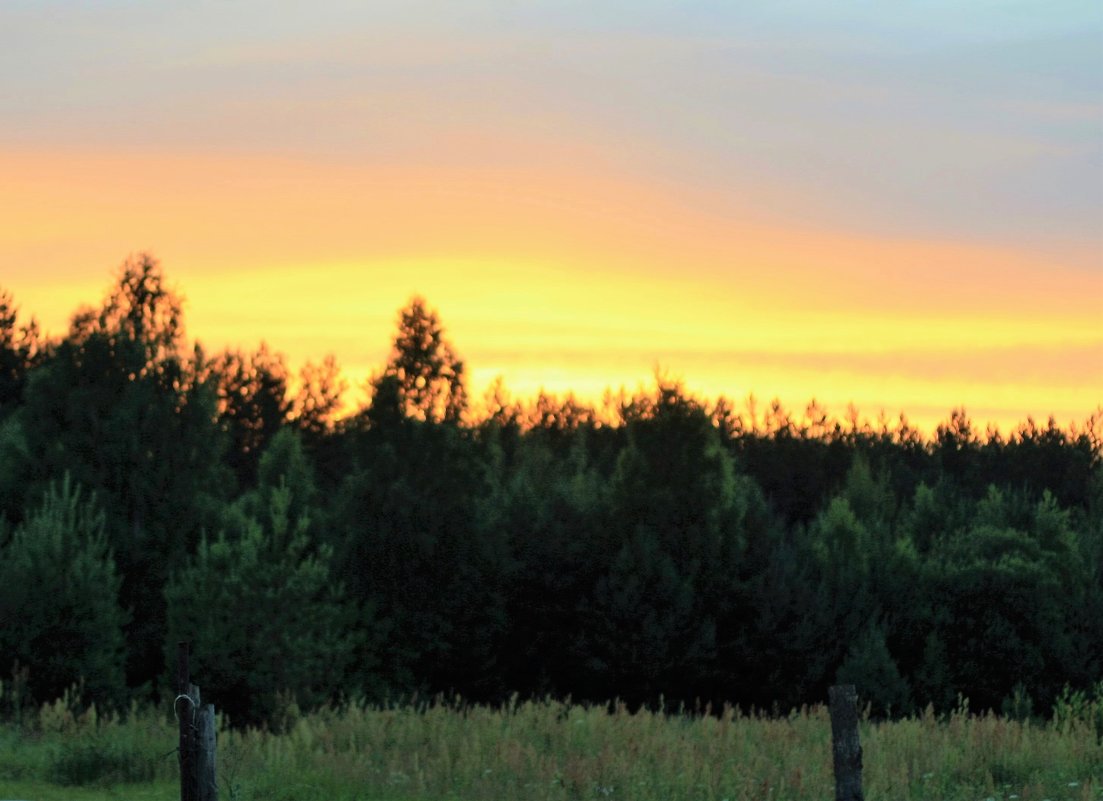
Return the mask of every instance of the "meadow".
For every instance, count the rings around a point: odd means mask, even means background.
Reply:
[[[749,714],[730,707],[709,716],[551,702],[515,702],[495,708],[437,701],[433,703],[384,707],[355,704],[303,714],[288,703],[280,731],[230,728],[222,719],[219,734],[219,779],[222,799],[284,801],[488,801],[601,799],[726,801],[824,799],[833,797],[829,720],[824,706],[805,707],[786,716]],[[1103,707],[1097,700],[1047,722],[972,714],[964,703],[948,715],[923,714],[885,723],[864,718],[862,728],[866,798],[1016,801],[1096,801],[1103,798],[1103,743],[1095,723]],[[126,714],[98,714],[94,707],[81,711],[64,698],[0,729],[0,797],[39,801],[157,801],[178,798],[175,722],[163,710],[133,705]]]

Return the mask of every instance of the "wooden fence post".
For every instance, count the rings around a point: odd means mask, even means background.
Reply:
[[[216,775],[216,732],[214,707],[210,705],[202,706],[200,688],[190,682],[189,647],[188,642],[179,642],[177,652],[177,693],[173,703],[179,723],[180,801],[219,801]]]
[[[829,687],[829,706],[832,732],[834,773],[836,784],[836,801],[863,801],[862,780],[862,754],[858,728],[857,695],[854,685],[841,685]]]
[[[196,764],[194,746],[195,739],[193,735],[197,712],[197,691],[193,694],[193,686],[190,682],[189,647],[188,642],[179,642],[177,650],[177,669],[176,696],[174,700],[174,711],[178,719],[179,727],[179,747],[178,754],[180,769],[180,801],[199,801],[196,789]]]
[[[198,801],[218,801],[218,791],[216,773],[216,736],[215,713],[214,707],[208,704],[200,707],[198,722],[198,762],[197,766],[198,784]]]

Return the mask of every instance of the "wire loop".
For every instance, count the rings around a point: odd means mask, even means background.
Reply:
[[[187,700],[191,705],[192,710],[191,715],[192,719],[190,723],[194,724],[194,720],[196,712],[195,703],[189,694],[180,694],[174,699],[173,706],[174,716],[178,722],[181,720],[177,711],[177,705],[180,700],[183,699]]]

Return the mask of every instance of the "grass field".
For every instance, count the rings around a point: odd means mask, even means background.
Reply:
[[[354,707],[297,716],[292,710],[285,733],[223,729],[219,733],[219,775],[222,799],[284,801],[567,801],[573,799],[636,799],[640,801],[832,799],[830,724],[822,706],[779,717],[744,716],[730,709],[712,718],[597,708],[548,702],[515,704],[496,709],[438,704],[423,708]],[[1089,720],[1025,723],[961,710],[941,719],[931,714],[890,723],[863,722],[866,798],[1022,801],[1103,801],[1103,743]],[[77,714],[59,701],[21,725],[0,729],[0,798],[33,801],[166,801],[177,797],[174,720],[154,710],[132,709],[127,716]]]

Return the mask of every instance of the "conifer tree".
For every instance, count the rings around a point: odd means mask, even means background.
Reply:
[[[86,701],[116,703],[124,699],[124,650],[123,627],[127,618],[119,603],[120,579],[104,532],[105,517],[94,501],[67,477],[48,486],[41,500],[0,551],[0,648],[6,672],[17,662],[28,669],[28,685],[33,696],[39,703],[55,699],[70,687],[79,685]]]

